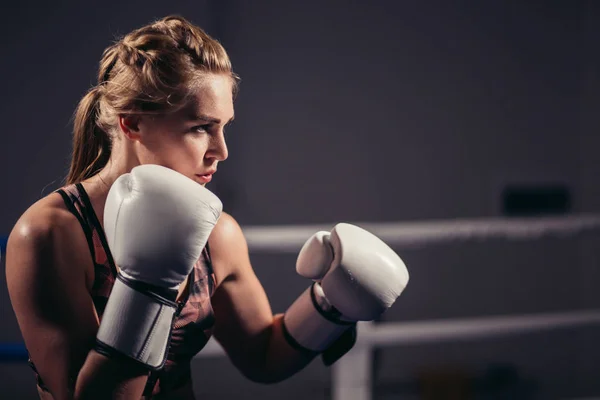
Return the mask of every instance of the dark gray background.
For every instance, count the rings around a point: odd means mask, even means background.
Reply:
[[[70,154],[70,119],[77,102],[93,82],[101,52],[116,36],[167,14],[180,14],[200,25],[224,43],[243,82],[236,106],[236,120],[229,132],[230,158],[220,169],[211,187],[242,225],[392,221],[501,216],[501,194],[507,184],[565,184],[571,189],[574,212],[600,212],[597,120],[600,4],[593,1],[315,1],[250,1],[239,0],[91,2],[34,1],[2,5],[0,78],[2,82],[0,164],[4,185],[0,215],[0,236],[6,236],[21,213],[31,204],[62,184]],[[384,319],[397,321],[573,310],[600,306],[597,236],[574,239],[551,239],[521,243],[472,243],[400,252],[412,273],[409,288]],[[531,334],[519,337],[387,348],[376,353],[376,399],[418,398],[412,385],[422,370],[462,371],[476,377],[494,365],[511,365],[523,377],[532,399],[600,395],[598,327]],[[290,380],[270,387],[247,382],[225,359],[207,359],[194,362],[198,398],[328,399],[331,372],[316,361]],[[276,312],[282,312],[308,284],[293,271],[294,256],[252,254],[253,263]],[[0,364],[0,393],[7,398],[36,398],[32,373],[22,364]],[[3,282],[0,288],[1,343],[21,341]],[[490,385],[478,389],[478,398],[498,398]],[[530,398],[521,392],[503,398]]]

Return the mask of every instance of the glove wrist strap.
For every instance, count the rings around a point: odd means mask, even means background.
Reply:
[[[355,321],[348,320],[344,318],[342,314],[336,307],[332,305],[326,297],[323,290],[321,286],[318,282],[314,282],[310,289],[311,299],[316,310],[326,319],[336,324],[345,325],[351,325],[355,323]]]
[[[108,300],[96,338],[98,344],[95,350],[109,357],[128,357],[152,370],[161,369],[165,363],[174,319],[178,308],[175,300],[177,292],[169,289],[153,290],[154,287],[126,278],[119,274],[116,280]]]
[[[285,314],[283,322],[286,333],[286,337],[292,346],[297,348],[299,346],[313,352],[321,352],[327,349],[333,343],[349,328],[356,324],[353,322],[342,321],[322,309],[320,304],[323,304],[323,300],[314,286],[319,284],[315,283],[310,287],[304,291],[288,309]]]

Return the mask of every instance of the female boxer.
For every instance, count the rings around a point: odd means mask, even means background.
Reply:
[[[133,31],[103,51],[96,84],[81,100],[74,119],[73,156],[66,186],[33,204],[17,222],[8,240],[6,272],[10,297],[37,379],[41,399],[142,398],[193,399],[190,362],[213,334],[236,367],[251,380],[270,383],[286,379],[307,365],[315,356],[333,349],[350,333],[357,320],[373,320],[396,300],[409,279],[401,259],[377,238],[355,226],[340,223],[330,232],[319,232],[309,239],[299,254],[297,272],[315,281],[283,315],[273,315],[264,291],[251,266],[243,233],[233,217],[221,211],[221,201],[203,185],[210,182],[220,163],[229,157],[223,132],[234,116],[233,100],[238,82],[224,48],[201,29],[181,17],[169,16]]]

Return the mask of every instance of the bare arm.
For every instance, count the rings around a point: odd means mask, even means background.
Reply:
[[[6,274],[10,298],[26,345],[40,375],[55,400],[109,398],[124,399],[140,398],[146,381],[146,371],[122,361],[108,359],[92,350],[99,322],[90,293],[93,275],[89,253],[79,254],[74,249],[86,248],[87,244],[76,219],[66,211],[57,207],[34,206],[18,221],[10,236],[7,247]]]
[[[240,226],[230,215],[223,214],[209,240],[212,261],[216,269],[227,271],[222,282],[213,297],[213,306],[216,318],[215,337],[221,344],[236,367],[251,380],[266,383],[281,381],[291,376],[303,368],[316,356],[300,352],[288,344],[283,335],[281,314],[273,316],[265,291],[256,276],[250,263],[247,245]]]

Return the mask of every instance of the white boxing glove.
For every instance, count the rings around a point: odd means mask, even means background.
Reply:
[[[391,248],[374,235],[359,227],[341,222],[333,228],[331,232],[317,232],[305,243],[298,256],[296,270],[302,276],[315,280],[314,284],[301,295],[284,314],[284,327],[291,344],[316,352],[322,352],[329,348],[348,328],[358,321],[369,321],[378,317],[393,304],[405,288],[409,280],[409,274],[403,261]]]
[[[150,369],[161,369],[165,361],[173,322],[177,309],[176,299],[179,287],[187,278],[199,258],[211,232],[221,215],[222,205],[217,197],[198,183],[171,169],[156,165],[142,165],[119,177],[111,187],[105,204],[104,217],[104,230],[111,253],[120,270],[108,300],[97,335],[97,351],[108,356],[125,356],[137,361]]]

